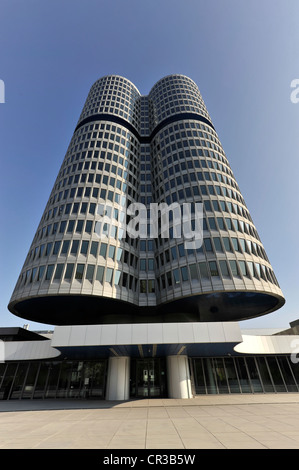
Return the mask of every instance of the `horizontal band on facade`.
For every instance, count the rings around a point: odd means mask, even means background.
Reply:
[[[150,136],[144,136],[140,135],[136,128],[130,123],[126,120],[120,117],[115,115],[102,113],[103,114],[95,114],[88,117],[82,120],[76,127],[74,133],[83,126],[91,122],[98,121],[109,121],[121,125],[125,127],[134,134],[141,144],[149,144],[156,135],[161,129],[169,124],[182,120],[190,119],[205,123],[215,130],[215,129],[211,122],[206,118],[195,113],[180,113],[169,117],[162,121],[155,127]]]

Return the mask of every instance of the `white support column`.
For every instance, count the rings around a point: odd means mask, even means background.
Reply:
[[[108,369],[107,383],[106,396],[106,400],[129,400],[130,370],[130,357],[122,357],[118,356],[109,358]]]
[[[185,399],[192,398],[191,382],[188,361],[188,357],[183,355],[178,355],[174,356],[167,356],[167,366],[168,388],[168,392],[169,398]]]

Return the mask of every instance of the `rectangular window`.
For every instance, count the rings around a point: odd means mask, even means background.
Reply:
[[[234,250],[236,251],[240,251],[238,240],[237,238],[232,238],[232,242]]]
[[[196,264],[193,264],[189,266],[191,280],[198,280],[198,275],[197,268]]]
[[[86,256],[88,252],[88,250],[89,242],[85,240],[83,242],[82,240],[81,249],[81,254],[82,254]]]
[[[56,255],[58,255],[59,250],[61,243],[61,241],[56,241],[54,244],[53,254]]]
[[[140,294],[145,294],[147,293],[146,286],[146,282],[148,281],[144,280],[140,280]]]
[[[54,265],[49,265],[47,268],[46,276],[45,280],[51,281],[49,280],[51,280],[54,268]]]
[[[229,239],[228,237],[224,237],[223,240],[224,246],[226,251],[231,252],[232,252],[231,244]]]
[[[153,271],[154,269],[154,260],[155,259],[152,258],[148,259],[148,269],[149,271]]]
[[[209,278],[209,276],[206,263],[203,262],[198,264],[200,275],[201,278]]]
[[[51,252],[52,248],[52,243],[48,243],[46,249],[46,256],[49,256]]]
[[[166,273],[166,277],[167,281],[169,287],[172,287],[172,278],[171,271],[170,271]]]
[[[100,256],[101,256],[105,258],[106,258],[107,250],[107,244],[105,243],[101,243],[100,250],[100,254],[99,252]]]
[[[104,267],[102,266],[98,266],[96,276],[96,280],[97,280],[102,283],[103,283]]]
[[[180,257],[184,257],[185,255],[185,253],[184,244],[180,244],[179,246],[178,244],[179,255]]]
[[[78,220],[76,228],[76,233],[80,233],[82,232],[83,224],[83,220]]]
[[[112,282],[113,273],[113,269],[111,268],[107,268],[106,272],[106,276],[105,281],[111,284]]]
[[[141,271],[145,271],[146,269],[146,259],[141,259],[140,262],[140,269]]]
[[[236,261],[232,260],[229,261],[230,265],[230,266],[233,276],[239,276],[238,269]]]
[[[92,230],[92,226],[93,222],[89,220],[87,220],[86,223],[85,228],[85,232],[87,233],[91,233]]]
[[[222,246],[221,243],[220,238],[216,237],[214,238],[213,239],[215,248],[217,252],[223,252]]]
[[[64,233],[66,228],[66,221],[62,221],[60,225],[59,233]]]
[[[204,239],[204,245],[207,252],[211,252],[213,251],[211,241],[208,237],[207,239]]]
[[[64,278],[66,280],[71,280],[73,272],[74,266],[74,264],[73,263],[69,263],[68,265],[67,263],[67,266]]]
[[[79,240],[73,240],[71,251],[72,256],[73,255],[76,255],[78,251],[79,244]]]
[[[72,214],[77,214],[78,212],[79,207],[79,203],[74,203],[72,211]]]
[[[182,281],[185,282],[183,281],[188,281],[188,273],[186,265],[185,267],[182,267],[181,270]]]
[[[37,281],[41,281],[43,277],[45,268],[45,266],[40,266],[39,269],[37,280]]]
[[[60,280],[62,276],[62,272],[63,270],[64,264],[57,264],[54,277],[54,280]]]
[[[77,264],[76,272],[75,275],[75,279],[80,280],[82,280],[83,279],[84,267],[86,265],[82,264]]]
[[[179,271],[178,269],[174,269],[173,272],[173,277],[175,286],[176,285],[180,284],[180,278]]]
[[[90,264],[87,265],[86,275],[86,279],[92,283],[93,281],[95,266]]]
[[[175,246],[174,245],[171,249],[172,260],[176,260],[177,258],[177,251]]]
[[[108,257],[111,258],[113,260],[114,260],[115,254],[115,246],[111,245],[109,246]]]
[[[117,270],[115,271],[114,280],[114,285],[119,285],[120,281],[121,271]]]
[[[154,293],[155,293],[155,280],[148,280],[148,292],[149,294]]]
[[[231,276],[229,274],[227,263],[225,260],[220,260],[219,262],[220,266],[220,269],[223,277],[227,277]]]
[[[213,262],[209,262],[209,264],[211,275],[212,277],[219,276],[217,265],[215,261],[211,261]]]
[[[70,242],[69,240],[65,240],[63,243],[61,251],[61,255],[63,254],[67,254]]]
[[[75,221],[74,220],[70,220],[68,225],[67,232],[69,233],[73,233]]]
[[[94,241],[92,241],[90,252],[90,254],[94,256],[95,257],[97,257],[98,246],[98,242]]]
[[[243,276],[248,276],[248,272],[246,264],[244,261],[239,261],[239,264],[241,272]]]

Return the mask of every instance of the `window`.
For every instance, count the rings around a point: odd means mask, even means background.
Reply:
[[[241,272],[243,276],[248,276],[248,272],[246,264],[244,261],[239,261],[239,264]]]
[[[248,266],[251,276],[258,278],[257,274],[254,267],[254,263],[253,262],[249,262],[249,261],[247,262]]]
[[[105,243],[101,243],[100,249],[100,253],[99,254],[105,258],[106,258],[107,250],[107,244]]]
[[[172,287],[172,278],[171,271],[170,271],[166,273],[166,277],[167,281],[169,287]]]
[[[223,277],[229,277],[229,273],[227,263],[225,260],[220,260],[219,263],[221,272]]]
[[[210,239],[204,239],[204,245],[207,252],[211,252],[213,251],[211,241]]]
[[[155,293],[155,280],[148,280],[148,292],[149,294],[154,293]]]
[[[83,220],[79,220],[77,223],[76,229],[76,233],[80,233],[82,232],[83,224]]]
[[[98,246],[98,242],[94,241],[92,241],[90,252],[90,254],[91,254],[95,257],[97,257]]]
[[[73,233],[75,221],[74,220],[70,220],[68,225],[67,232],[69,233]]]
[[[149,259],[148,260],[148,270],[150,271],[154,270],[154,260],[155,259],[151,258]]]
[[[240,251],[238,240],[237,238],[232,238],[232,242],[234,250],[236,251]]]
[[[238,277],[239,275],[238,269],[236,261],[232,260],[229,261],[231,270],[233,275],[234,276]]]
[[[180,244],[178,247],[179,255],[180,257],[184,257],[185,255],[185,253],[184,244]]]
[[[81,249],[81,254],[85,255],[85,256],[87,255],[89,242],[84,240],[83,242],[82,240]]]
[[[48,243],[46,249],[46,256],[49,256],[51,252],[52,248],[52,243]]]
[[[63,243],[61,251],[61,255],[64,254],[66,254],[68,251],[70,242],[69,240],[65,240]]]
[[[226,251],[231,252],[232,252],[232,250],[229,238],[228,237],[224,237],[223,240],[224,246]]]
[[[102,266],[98,266],[96,276],[96,280],[97,280],[102,283],[103,283],[104,267]]]
[[[71,251],[72,256],[73,255],[76,255],[78,250],[79,242],[79,240],[73,240]]]
[[[209,278],[209,276],[206,263],[203,262],[198,264],[200,275],[200,276],[202,279]]]
[[[117,270],[115,271],[114,280],[114,285],[119,285],[120,281],[121,271]]]
[[[209,262],[209,265],[212,278],[213,277],[219,276],[217,265],[215,261],[211,261],[213,262]]]
[[[58,255],[59,250],[61,243],[61,241],[56,241],[54,244],[53,255]]]
[[[49,265],[47,268],[47,270],[45,280],[51,281],[49,280],[51,280],[54,268],[54,265]]]
[[[45,266],[40,266],[39,269],[37,279],[37,281],[41,281],[42,280],[45,268]]]
[[[109,247],[108,257],[112,259],[113,260],[114,260],[115,252],[115,246],[111,245]]]
[[[73,272],[74,266],[74,264],[73,263],[69,263],[68,265],[67,263],[67,266],[64,279],[67,280],[71,280]]]
[[[88,264],[87,266],[86,275],[86,279],[92,283],[93,281],[93,279],[95,267],[94,265]]]
[[[54,280],[60,280],[62,276],[62,272],[63,270],[64,264],[57,264],[54,277]]]
[[[197,268],[196,264],[193,264],[189,266],[191,280],[198,280],[198,275]]]
[[[112,284],[113,270],[112,268],[107,268],[106,272],[106,276],[105,281],[108,283]]]
[[[140,280],[140,292],[141,294],[145,294],[147,293],[146,286],[146,280]]]
[[[175,285],[180,284],[180,278],[179,271],[178,269],[174,269],[173,271],[173,275],[174,283]]]
[[[188,273],[186,265],[185,267],[182,267],[181,270],[182,281],[185,282],[183,281],[188,281]]]
[[[223,252],[222,246],[221,243],[220,238],[216,237],[217,238],[213,238],[215,248],[217,252]]]
[[[174,245],[171,249],[172,260],[176,260],[177,258],[177,251],[175,246]]]

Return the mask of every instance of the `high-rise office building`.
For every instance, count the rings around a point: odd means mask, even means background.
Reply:
[[[201,393],[243,393],[299,390],[298,368],[290,359],[292,337],[278,336],[258,338],[243,336],[237,321],[255,317],[276,310],[284,304],[283,295],[197,86],[191,79],[181,75],[170,75],[157,82],[147,96],[142,96],[130,80],[114,75],[101,78],[91,88],[9,304],[10,312],[28,320],[57,325],[54,332],[35,334],[26,330],[0,329],[0,339],[5,341],[5,363],[0,364],[0,398],[77,398],[88,397],[112,400],[147,397],[189,398]]]
[[[142,96],[130,80],[112,75],[99,79],[91,88],[23,267],[9,305],[9,310],[20,317],[39,322],[59,325],[92,324],[126,324],[160,322],[204,322],[235,321],[251,318],[274,311],[284,304],[284,299],[272,268],[197,86],[190,78],[182,75],[170,75],[157,82],[147,96]],[[148,217],[152,206],[172,208],[187,204],[191,211],[191,229],[195,227],[195,205],[201,203],[203,208],[202,231],[202,246],[190,250],[183,235],[177,236],[175,210],[166,212],[169,230],[167,236],[151,236],[148,224],[134,237],[124,232],[129,220],[127,209],[135,203],[142,204]],[[100,202],[110,203],[106,207],[109,220],[105,227],[100,210]]]

